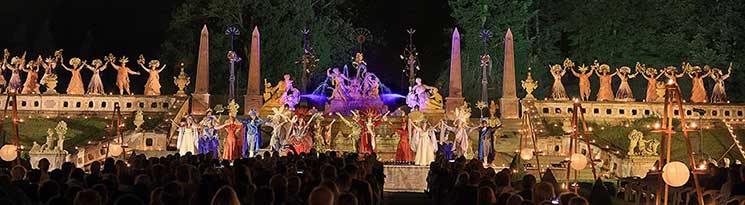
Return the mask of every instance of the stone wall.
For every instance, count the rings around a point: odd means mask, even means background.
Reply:
[[[612,123],[619,123],[651,116],[662,116],[664,109],[664,103],[660,102],[646,103],[648,102],[605,102],[588,101],[581,102],[584,109],[585,117],[588,121],[600,121]],[[693,104],[687,103],[683,105],[684,112],[680,112],[678,109],[674,109],[674,114],[677,116],[683,113],[687,119],[694,120],[702,119],[707,120],[740,119],[745,116],[745,104]],[[545,119],[556,120],[563,120],[571,117],[572,113],[573,101],[534,101],[539,116]],[[702,116],[692,110],[695,108],[706,110]]]
[[[17,95],[18,109],[20,114],[47,116],[72,115],[85,113],[91,115],[110,116],[115,104],[118,103],[122,113],[133,112],[140,110],[146,113],[167,113],[171,109],[184,101],[186,99],[168,95],[158,96],[126,95],[42,95]],[[5,95],[0,95],[0,108],[4,108],[7,96]]]

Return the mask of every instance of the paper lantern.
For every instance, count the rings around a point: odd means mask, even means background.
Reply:
[[[520,153],[520,158],[523,160],[531,160],[534,156],[534,150],[532,149],[523,149]]]
[[[1,148],[0,149],[0,158],[5,161],[12,161],[16,159],[18,157],[17,148],[15,145],[5,145]]]
[[[120,156],[122,154],[123,150],[121,146],[122,145],[116,144],[111,144],[109,148],[109,154],[112,156]]]
[[[571,163],[571,167],[575,170],[581,170],[585,168],[587,164],[588,160],[586,156],[581,154],[575,153],[576,154],[572,154],[570,158]]]
[[[690,176],[690,171],[685,164],[681,162],[675,161],[676,162],[671,162],[667,164],[663,167],[663,171],[662,176],[665,183],[671,186],[675,187],[679,187],[684,185],[689,180]]]

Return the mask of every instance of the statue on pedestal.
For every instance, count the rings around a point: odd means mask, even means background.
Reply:
[[[439,93],[437,88],[423,84],[421,78],[415,78],[415,84],[410,89],[409,93],[406,98],[406,102],[409,107],[413,109],[413,108],[418,107],[419,111],[423,111],[442,110],[442,98]]]
[[[272,86],[265,78],[265,91],[264,96],[265,106],[276,107],[283,106],[283,101],[282,96],[285,96],[288,90],[291,89],[293,81],[289,74],[285,74],[283,80],[278,82],[276,86]]]
[[[8,69],[12,71],[12,75],[7,88],[8,92],[21,92],[23,86],[21,81],[20,74],[20,70],[21,70],[25,67],[26,59],[25,60],[26,53],[24,52],[23,56],[19,58],[20,57],[13,57],[11,60],[10,64],[4,61],[3,63],[4,65],[4,69]],[[6,49],[5,57],[6,55],[5,60],[9,54]]]
[[[141,127],[144,122],[144,118],[142,110],[138,110],[135,115],[135,117],[133,121],[133,123],[135,126],[135,130],[137,131],[141,130]]]
[[[65,135],[68,129],[67,126],[66,122],[62,121],[61,120],[55,128],[56,133],[58,137],[56,148],[57,151],[63,151],[64,149],[63,144],[64,146]]]
[[[146,71],[149,73],[149,77],[145,85],[144,95],[154,96],[161,95],[161,90],[160,92],[161,86],[159,80],[159,74],[162,70],[166,68],[166,65],[160,66],[160,60],[151,60],[149,63],[149,69],[144,66],[145,61],[144,56],[140,55],[138,60],[138,64]]]
[[[724,80],[725,80],[730,77],[731,72],[732,68],[732,63],[730,63],[727,74],[723,76],[722,70],[714,67],[711,77],[715,82],[714,87],[712,93],[711,102],[714,103],[723,103],[727,102],[727,97],[724,84]]]
[[[588,101],[591,94],[591,89],[589,77],[591,77],[596,68],[595,66],[591,66],[589,72],[587,68],[584,64],[578,68],[579,72],[576,72],[572,66],[571,69],[570,69],[573,75],[579,78],[579,82],[580,100],[584,101]]]
[[[629,134],[628,137],[630,141],[627,154],[630,156],[654,156],[658,154],[658,150],[660,142],[654,139],[650,140],[645,140],[643,135],[644,134],[636,130],[632,130]]]
[[[344,89],[348,86],[343,82],[351,80],[345,75],[338,70],[338,68],[333,68],[333,71],[330,67],[328,70],[327,68],[327,77],[332,80],[331,81],[331,85],[333,86],[333,89],[331,97],[329,97],[329,100],[338,99],[345,101],[347,100],[344,93]]]
[[[179,89],[176,93],[177,96],[185,96],[186,94],[184,89],[191,83],[190,78],[184,71],[184,63],[181,63],[180,70],[178,77],[173,77],[174,79],[174,83]]]
[[[595,73],[598,77],[600,81],[599,85],[599,89],[596,101],[614,101],[614,95],[612,89],[612,77],[618,74],[618,72],[610,73],[610,67],[606,64],[600,65],[596,59],[593,66],[597,68]]]
[[[26,69],[21,68],[23,69],[21,70],[28,73],[27,74],[26,80],[24,84],[23,89],[21,92],[23,94],[38,94],[40,93],[39,88],[39,83],[37,82],[38,78],[38,72],[41,66],[43,59],[41,55],[39,55],[36,61],[31,61],[26,65]]]
[[[65,70],[71,71],[72,76],[68,85],[66,93],[70,95],[80,95],[85,94],[82,78],[80,73],[87,61],[82,61],[81,64],[81,59],[77,58],[73,58],[68,62],[73,68],[68,68],[64,63],[61,64]],[[62,58],[63,63],[64,62],[64,58]]]
[[[623,66],[619,69],[616,69],[617,76],[620,78],[621,82],[618,89],[615,97],[617,101],[634,101],[633,93],[631,88],[628,82],[629,79],[634,78],[635,78],[638,73],[638,69],[635,74],[630,74],[631,72],[631,68],[627,66]]]
[[[703,69],[699,66],[692,66],[688,63],[686,63],[684,69],[684,70],[688,75],[691,79],[692,83],[690,102],[695,103],[705,103],[708,99],[703,80],[705,78],[712,74],[712,70],[709,65],[705,65]]]
[[[526,94],[525,99],[533,99],[535,98],[533,94],[532,94],[534,91],[538,86],[538,81],[535,81],[532,77],[531,70],[530,66],[528,69],[528,73],[526,79],[527,80],[521,80],[521,84],[522,88],[526,91]],[[492,103],[494,103],[493,100]]]
[[[87,64],[84,64],[87,68],[93,72],[93,74],[90,81],[88,85],[88,94],[95,95],[105,95],[105,92],[103,83],[101,79],[101,72],[105,70],[107,67],[108,62],[104,63],[100,60],[96,59],[92,61],[92,66]],[[106,59],[107,61],[110,59]]]
[[[658,73],[656,69],[652,67],[646,67],[645,65],[641,65],[638,61],[636,64],[636,69],[637,73],[640,73],[648,82],[645,99],[645,102],[653,102],[657,101],[656,86],[657,83],[659,78],[665,73],[661,72],[658,75]]]
[[[554,79],[554,81],[551,92],[551,98],[554,100],[568,100],[568,98],[564,87],[561,81],[566,72],[566,67],[563,68],[559,65],[557,64],[550,67],[550,72]]]
[[[120,91],[120,95],[124,95],[124,92],[129,93],[127,94],[133,95],[130,90],[129,83],[129,74],[136,75],[140,75],[140,73],[132,70],[125,65],[128,61],[128,57],[123,57],[119,59],[120,65],[115,65],[114,63],[116,59],[112,54],[108,54],[108,61],[112,67],[117,70],[117,81],[116,83]]]

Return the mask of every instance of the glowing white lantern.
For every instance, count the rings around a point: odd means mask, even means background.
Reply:
[[[12,161],[16,159],[18,157],[17,148],[15,145],[5,145],[1,148],[0,149],[0,158],[5,161]]]
[[[534,154],[534,150],[532,149],[523,149],[520,153],[520,158],[523,160],[531,160],[533,158]]]
[[[690,172],[688,168],[685,164],[681,162],[675,161],[676,162],[671,162],[665,165],[663,169],[662,177],[665,183],[671,186],[675,187],[679,187],[684,185],[688,181],[690,176]]]
[[[121,146],[122,145],[116,144],[111,144],[109,148],[109,154],[112,156],[120,156],[122,154],[123,150]]]
[[[575,170],[581,170],[585,168],[587,164],[588,160],[586,156],[581,154],[575,153],[576,154],[572,154],[570,158],[571,163],[571,167]]]

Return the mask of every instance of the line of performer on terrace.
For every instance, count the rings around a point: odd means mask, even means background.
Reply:
[[[96,59],[92,60],[90,65],[87,61],[76,57],[69,59],[69,66],[64,63],[64,58],[62,55],[62,50],[55,51],[53,56],[44,58],[40,55],[34,60],[27,60],[25,51],[21,56],[15,56],[10,59],[10,53],[6,48],[3,53],[2,61],[0,61],[0,92],[4,91],[25,94],[41,94],[40,87],[45,85],[47,90],[44,94],[57,94],[55,89],[57,85],[57,76],[54,71],[59,63],[67,71],[73,73],[66,89],[66,94],[75,95],[105,95],[104,85],[101,79],[102,73],[109,65],[115,69],[117,73],[116,84],[119,90],[119,95],[132,94],[129,85],[129,75],[140,75],[141,73],[135,71],[127,66],[129,60],[126,56],[122,56],[117,63],[117,59],[112,53],[103,58],[105,60]],[[143,70],[147,72],[149,76],[145,86],[144,95],[161,95],[161,88],[159,74],[167,65],[161,65],[160,60],[150,60],[146,66],[146,60],[141,54],[137,62]],[[85,67],[93,73],[86,90],[82,79],[81,72]],[[2,74],[4,70],[10,70],[12,74],[8,82]],[[25,83],[21,80],[21,72],[27,72]],[[44,68],[44,72],[41,79],[38,78],[40,68]]]
[[[575,65],[569,58],[563,62],[563,66],[556,64],[550,67],[550,72],[554,79],[550,99],[557,100],[568,100],[569,98],[561,81],[567,70],[571,71],[573,75],[579,78],[579,89],[580,99],[584,101],[589,100],[591,94],[590,81],[590,77],[594,74],[598,76],[599,80],[599,88],[596,101],[635,101],[632,90],[628,81],[639,74],[646,79],[648,83],[646,91],[645,102],[654,102],[663,100],[664,96],[665,82],[657,82],[663,75],[667,78],[669,83],[676,83],[679,78],[683,77],[687,74],[691,79],[692,83],[690,102],[695,103],[727,103],[727,97],[724,82],[730,76],[732,68],[732,62],[729,66],[725,75],[721,69],[707,65],[701,66],[694,66],[689,63],[683,63],[681,67],[683,71],[679,73],[677,67],[671,66],[658,70],[652,67],[648,67],[644,64],[636,63],[634,73],[628,65],[617,68],[611,73],[609,64],[599,64],[596,60],[589,68],[583,64],[577,68],[579,72],[574,70]],[[714,85],[711,97],[708,97],[704,84],[704,79],[709,77],[714,81]],[[617,76],[621,82],[614,96],[612,85],[612,77]]]
[[[324,125],[322,113],[314,109],[300,109],[292,111],[286,106],[273,109],[273,114],[261,119],[255,111],[250,111],[247,118],[237,118],[238,105],[232,100],[228,106],[228,119],[220,122],[220,117],[213,115],[213,111],[219,114],[222,110],[209,110],[199,123],[189,116],[174,124],[179,130],[177,148],[181,154],[191,153],[210,154],[215,158],[230,160],[245,157],[251,157],[257,154],[262,144],[261,127],[268,126],[272,128],[269,146],[270,151],[305,153],[313,149],[321,152],[335,149],[332,144],[332,128],[337,119],[350,128],[350,132],[346,137],[353,142],[354,150],[360,153],[373,153],[378,152],[376,128],[384,124],[400,136],[395,155],[395,161],[412,162],[417,165],[427,165],[434,160],[436,151],[443,152],[448,159],[461,156],[477,158],[489,164],[494,158],[493,142],[502,123],[494,116],[482,119],[480,125],[474,126],[468,124],[471,112],[467,104],[457,109],[452,120],[443,120],[432,125],[418,108],[413,109],[408,115],[400,109],[393,113],[381,113],[374,109],[353,112],[348,118],[336,112],[338,119],[329,114],[325,117],[335,118]],[[478,149],[471,151],[468,134],[478,131]],[[400,128],[388,119],[389,114],[402,117]],[[225,142],[220,142],[218,136],[220,131],[226,132]],[[449,133],[454,133],[453,143],[447,140]],[[223,144],[222,156],[219,153],[219,143]]]

